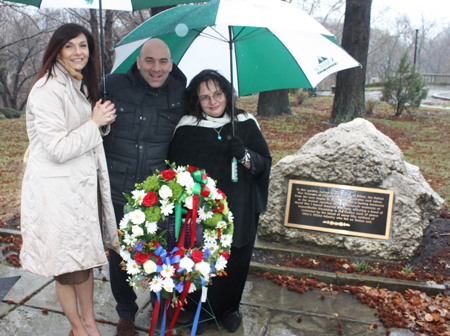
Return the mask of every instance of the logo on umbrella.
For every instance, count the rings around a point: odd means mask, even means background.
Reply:
[[[317,56],[319,64],[318,66],[314,68],[314,71],[318,74],[320,74],[337,65],[338,63],[339,62],[335,61],[333,57],[328,58],[321,56]]]
[[[90,5],[94,4],[93,3],[93,0],[85,0],[86,3]]]

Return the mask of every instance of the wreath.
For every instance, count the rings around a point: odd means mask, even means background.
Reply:
[[[131,192],[132,196],[123,193],[128,202],[124,207],[124,216],[119,225],[119,244],[121,248],[122,268],[130,275],[128,279],[130,286],[155,292],[157,297],[149,335],[153,334],[161,299],[165,299],[165,312],[169,304],[173,307],[177,307],[170,330],[172,329],[182,305],[187,303],[186,295],[209,285],[212,277],[226,275],[225,270],[230,253],[234,226],[232,213],[229,209],[225,194],[216,187],[216,182],[204,171],[192,166],[181,166],[175,167],[175,163],[166,162],[170,168],[150,176],[142,184],[136,184],[136,189]],[[177,246],[168,248],[168,239],[175,242]],[[203,231],[201,237],[195,237],[200,227]],[[201,301],[196,309],[199,316]],[[164,327],[165,315],[164,313],[162,330]]]

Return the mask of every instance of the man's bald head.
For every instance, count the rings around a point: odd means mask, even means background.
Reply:
[[[137,66],[143,78],[148,82],[150,86],[156,88],[162,86],[166,81],[172,69],[173,63],[171,59],[171,53],[169,48],[165,42],[157,38],[153,38],[144,43],[137,58]]]

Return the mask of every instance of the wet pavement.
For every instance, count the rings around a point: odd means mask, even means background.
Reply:
[[[239,336],[247,335],[262,336],[301,336],[338,335],[338,322],[347,336],[368,335],[385,335],[385,329],[374,314],[378,311],[362,304],[351,294],[340,292],[336,294],[315,289],[304,294],[295,293],[262,278],[249,275],[241,304],[242,325],[234,335]],[[4,315],[0,322],[0,336],[26,336],[30,335],[65,336],[69,334],[70,324],[63,314],[55,293],[54,279],[42,277],[26,272],[19,268],[2,263],[0,267],[0,278],[10,277],[21,275],[20,279],[8,293],[0,304],[0,315]],[[115,326],[108,323],[118,323],[118,317],[115,310],[115,303],[110,290],[108,271],[106,267],[95,269],[94,308],[101,335],[116,335]],[[137,329],[135,336],[148,334],[152,311],[148,292],[137,291],[140,310],[136,317],[135,324]],[[203,335],[210,336],[225,335],[229,334],[221,323],[210,323]],[[410,336],[415,335],[410,331],[391,328],[391,336]],[[183,327],[179,327],[172,335],[190,335],[190,327]],[[375,322],[380,326],[372,331],[369,327]],[[302,321],[298,322],[299,316]]]

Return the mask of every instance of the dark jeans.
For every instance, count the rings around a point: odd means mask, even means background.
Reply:
[[[123,318],[128,317],[134,317],[138,310],[138,307],[135,301],[137,297],[133,289],[126,280],[127,280],[129,276],[126,271],[122,270],[120,264],[122,260],[121,256],[112,250],[110,248],[109,253],[109,261],[110,281],[112,292],[117,304],[116,306],[116,310],[119,316]],[[114,204],[114,209],[117,222],[117,226],[120,221],[123,217],[123,205],[118,205]]]

